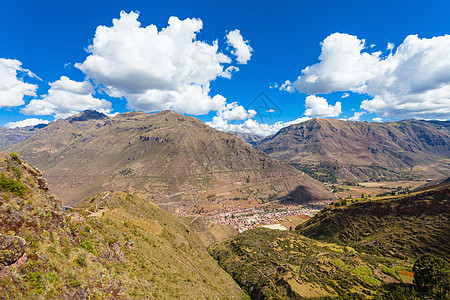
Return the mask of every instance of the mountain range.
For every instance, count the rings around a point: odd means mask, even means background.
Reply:
[[[33,135],[36,131],[46,126],[46,124],[41,124],[41,125],[21,127],[17,127],[13,129],[6,128],[0,126],[0,150],[12,145],[19,143],[27,139]]]
[[[358,181],[379,181],[388,180],[441,178],[450,175],[450,121],[434,121],[408,120],[385,123],[335,120],[319,118],[288,126],[282,129],[274,135],[268,137],[257,142],[254,147],[275,158],[293,165],[318,179],[333,182],[337,180]]]
[[[94,111],[86,111],[65,120],[59,120],[34,132],[23,141],[7,148],[10,154],[0,154],[0,298],[11,299],[45,298],[50,299],[143,299],[203,298],[211,299],[274,299],[330,298],[347,299],[418,299],[423,297],[415,279],[419,277],[417,263],[425,253],[438,263],[439,284],[428,290],[448,299],[449,251],[450,177],[432,181],[413,191],[405,190],[385,196],[337,199],[319,182],[298,169],[304,169],[317,177],[354,180],[410,178],[448,174],[448,122],[410,120],[383,124],[316,119],[285,128],[276,134],[258,142],[252,138],[256,148],[271,144],[263,150],[297,167],[278,161],[231,134],[212,129],[195,118],[168,111],[153,114],[130,112],[111,117]],[[291,230],[282,231],[257,228],[239,234],[232,228],[208,222],[197,214],[220,210],[233,211],[234,205],[243,207],[279,200],[293,200],[299,203],[331,203],[313,217]],[[183,218],[168,211],[191,215]],[[35,162],[40,170],[25,160]]]
[[[182,213],[200,211],[205,212],[235,205],[241,205],[262,199],[292,199],[298,202],[307,203],[334,199],[335,197],[319,182],[288,164],[279,161],[253,148],[233,135],[215,130],[195,118],[182,115],[172,111],[167,111],[151,114],[140,112],[132,112],[121,114],[111,118],[93,111],[87,111],[64,120],[61,119],[40,130],[23,142],[12,146],[7,150],[17,152],[25,159],[40,168],[48,180],[50,190],[67,204],[73,205],[86,198],[104,191],[113,190],[139,191],[167,210]]]

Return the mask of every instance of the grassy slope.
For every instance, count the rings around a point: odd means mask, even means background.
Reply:
[[[40,172],[31,166],[0,153],[0,171],[2,175],[0,182],[0,299],[69,299],[80,298],[101,299],[107,298],[122,299],[172,299],[176,298],[195,299],[240,299],[246,297],[229,275],[225,273],[209,255],[194,231],[189,233],[176,217],[161,210],[157,206],[134,195],[118,192],[99,195],[83,202],[68,215],[61,212],[61,201],[45,192],[45,182],[40,179]]]
[[[411,282],[411,263],[392,258],[386,258],[360,253],[351,248],[328,243],[319,242],[300,235],[294,231],[290,232],[285,232],[260,228],[247,231],[238,236],[223,242],[209,246],[210,253],[218,260],[220,265],[255,299],[296,299],[312,297],[323,297],[361,299],[372,297],[383,291],[385,284],[404,281]],[[402,274],[410,275],[402,278]]]
[[[218,260],[220,265],[255,299],[298,299],[312,297],[351,299],[362,299],[374,297],[378,299],[414,299],[414,291],[399,283],[411,283],[413,279],[411,270],[412,262],[424,253],[433,253],[448,260],[450,243],[449,209],[450,190],[448,182],[409,195],[386,197],[376,199],[360,199],[347,202],[338,201],[301,225],[294,231],[286,232],[264,229],[250,230],[228,240],[210,246],[209,251]]]
[[[383,197],[382,199],[366,199],[354,202],[346,200],[338,201],[305,223],[297,227],[299,233],[315,239],[349,245],[366,252],[404,258],[405,257],[415,257],[424,253],[434,253],[447,258],[450,254],[450,225],[449,221],[450,211],[450,183],[437,189],[432,188],[427,191],[418,192],[404,196]]]

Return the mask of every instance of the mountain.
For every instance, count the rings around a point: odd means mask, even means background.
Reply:
[[[337,179],[352,181],[396,180],[412,178],[438,178],[450,175],[450,122],[409,120],[387,123],[373,123],[354,121],[346,121],[331,119],[314,119],[283,128],[279,132],[260,141],[255,147],[273,157],[292,164],[316,178],[333,182]]]
[[[99,120],[106,119],[109,117],[108,116],[102,113],[98,112],[94,110],[86,110],[78,114],[72,116],[67,119],[68,122],[71,123],[78,122],[82,122],[92,120]]]
[[[66,120],[60,119],[41,130],[24,142],[10,147],[10,151],[15,151],[29,161],[37,165],[48,179],[50,190],[67,203],[73,205],[86,198],[107,190],[116,190],[139,191],[167,210],[180,213],[207,212],[234,205],[250,205],[249,201],[258,201],[262,199],[292,198],[297,201],[306,203],[334,199],[333,195],[320,183],[289,165],[278,161],[253,148],[233,135],[215,130],[193,117],[186,116],[170,111],[164,111],[159,113],[149,114],[141,112],[132,112],[121,114],[111,118],[94,119],[80,116]]]
[[[14,155],[0,154],[0,298],[5,299],[172,299],[176,298],[197,299],[247,299],[243,292],[227,273],[220,268],[204,247],[201,240],[191,228],[183,224],[178,217],[164,211],[138,195],[121,192],[106,192],[82,201],[78,206],[68,212],[62,212],[60,200],[47,192],[46,182],[39,170]]]
[[[230,132],[242,140],[253,146],[254,146],[260,142],[260,141],[265,138],[262,136],[249,133],[234,132]]]
[[[450,195],[450,181],[443,182],[433,186],[429,186],[407,195],[392,196],[354,200],[338,200],[312,218],[297,227],[297,231],[303,235],[323,241],[345,244],[364,252],[386,256],[403,258],[408,257],[417,257],[422,254],[431,253],[448,258],[450,254]]]
[[[0,150],[21,142],[24,141],[34,134],[36,131],[46,126],[46,124],[39,124],[41,125],[22,127],[17,127],[13,129],[6,128],[0,126]]]

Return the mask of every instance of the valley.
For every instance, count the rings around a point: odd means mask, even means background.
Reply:
[[[152,114],[133,112],[110,117],[94,111],[87,111],[64,120],[60,120],[38,130],[21,142],[9,146],[10,154],[1,155],[0,208],[2,224],[0,235],[0,283],[7,300],[17,295],[24,299],[36,294],[46,298],[72,298],[163,299],[183,298],[194,299],[300,299],[304,298],[335,299],[403,299],[421,299],[414,279],[417,260],[425,253],[442,262],[443,272],[448,269],[450,200],[449,179],[432,180],[436,174],[427,173],[430,178],[411,172],[411,176],[389,177],[386,172],[376,178],[353,181],[344,176],[333,177],[320,165],[314,172],[281,162],[253,148],[233,135],[214,130],[196,119],[168,111]],[[246,135],[255,147],[262,140]],[[30,164],[28,160],[37,162],[39,169]]]
[[[450,17],[450,1],[147,1],[141,0],[119,1],[0,1],[0,300],[450,300]]]
[[[86,198],[104,191],[117,190],[138,191],[168,211],[184,214],[192,214],[222,209],[225,204],[231,206],[244,206],[251,200],[253,204],[258,201],[291,198],[300,203],[312,203],[316,201],[333,200],[334,196],[321,183],[291,166],[270,157],[248,145],[233,135],[215,130],[193,117],[185,116],[172,111],[164,111],[152,114],[140,112],[128,112],[111,118],[91,111],[85,111],[66,120],[62,119],[50,124],[23,142],[9,147],[6,151],[13,151],[40,168],[49,182],[50,191],[54,193],[64,201],[66,205],[74,205]]]

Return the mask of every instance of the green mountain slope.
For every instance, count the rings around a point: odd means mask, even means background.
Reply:
[[[296,232],[292,232],[265,229],[261,228],[244,232],[238,236],[220,243],[210,246],[209,251],[218,261],[221,267],[225,269],[253,299],[304,299],[309,298],[332,299],[365,299],[386,293],[389,283],[412,282],[411,264],[394,258],[385,258],[358,252],[350,247],[340,246],[334,244],[321,242],[302,236]]]
[[[65,120],[60,120],[39,131],[25,142],[15,145],[11,149],[39,167],[49,181],[50,190],[67,203],[75,204],[83,199],[107,190],[117,190],[138,191],[151,198],[166,210],[191,213],[195,209],[203,207],[205,211],[217,209],[225,205],[234,205],[234,199],[243,198],[247,200],[283,198],[289,196],[300,202],[335,199],[333,195],[320,183],[285,163],[280,162],[251,147],[233,135],[217,131],[195,118],[181,115],[170,110],[154,114],[135,112],[120,114],[112,118],[103,119],[83,117],[85,113]]]
[[[366,252],[394,257],[416,257],[425,253],[432,253],[444,257],[449,257],[450,253],[450,182],[430,187],[425,191],[416,192],[405,196],[384,197],[380,199],[358,200],[351,201],[347,200],[336,201],[333,205],[323,210],[313,218],[298,226],[296,230],[300,233],[309,237],[320,240],[345,244]]]
[[[449,219],[450,181],[443,180],[438,185],[425,187],[420,191],[407,195],[347,201],[343,200],[337,201],[292,231],[284,231],[261,229],[250,230],[230,239],[211,245],[209,250],[223,268],[255,299],[302,299],[306,298],[337,299],[421,299],[423,290],[414,288],[411,284],[414,278],[412,263],[424,254],[434,254],[442,263],[442,274],[448,274],[448,262],[450,247],[450,224]],[[445,285],[446,278],[433,279],[432,266],[422,269],[418,264],[416,272],[424,272],[431,283],[439,281]],[[432,299],[446,299],[449,290],[440,290],[440,296]]]
[[[48,194],[46,184],[39,170],[16,157],[0,154],[0,299],[177,299],[246,299],[245,295],[231,277],[222,270],[208,253],[197,234],[181,223],[177,217],[162,210],[152,203],[138,196],[120,192],[103,193],[82,202],[69,213],[62,213],[59,199]]]

